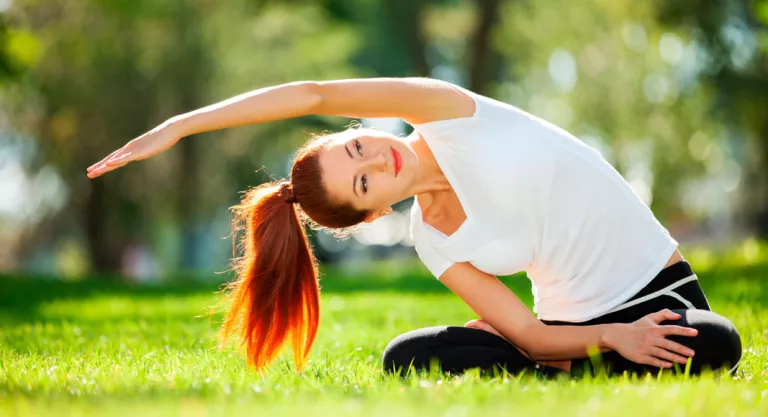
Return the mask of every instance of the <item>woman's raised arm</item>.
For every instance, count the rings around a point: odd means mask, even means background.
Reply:
[[[88,177],[94,178],[134,161],[146,159],[171,147],[183,137],[199,133],[232,127],[291,118],[312,114],[332,115],[359,118],[397,117],[412,123],[422,123],[439,120],[469,116],[474,113],[474,101],[449,83],[429,78],[372,78],[328,81],[306,81],[290,83],[255,90],[172,118],[122,147],[87,169]]]

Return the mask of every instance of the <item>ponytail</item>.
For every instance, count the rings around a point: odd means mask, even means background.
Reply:
[[[299,217],[293,195],[286,199],[286,183],[281,184],[272,182],[259,186],[248,191],[239,205],[232,207],[235,213],[234,230],[245,228],[245,236],[240,243],[243,255],[235,261],[236,280],[230,283],[226,288],[231,304],[221,329],[221,337],[226,340],[237,333],[246,350],[248,364],[261,371],[273,361],[290,335],[294,361],[298,370],[303,369],[316,336],[319,322],[319,292],[317,263],[312,253],[305,229]]]

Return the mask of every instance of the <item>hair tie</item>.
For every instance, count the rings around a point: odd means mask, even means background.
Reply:
[[[279,194],[283,201],[288,204],[292,204],[297,203],[297,201],[294,195],[292,187],[290,182],[285,182],[280,185]]]

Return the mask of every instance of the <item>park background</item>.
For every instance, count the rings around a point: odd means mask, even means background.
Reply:
[[[344,129],[351,119],[312,116],[191,136],[164,153],[89,181],[85,169],[122,145],[173,116],[255,89],[298,80],[415,76],[440,78],[514,105],[563,127],[597,150],[617,169],[678,241],[700,278],[714,308],[735,321],[745,343],[745,364],[728,391],[717,388],[720,379],[706,379],[689,392],[676,381],[650,386],[676,390],[685,412],[697,409],[720,412],[692,393],[709,393],[709,402],[733,394],[752,405],[736,411],[766,410],[766,334],[768,199],[768,0],[538,0],[0,0],[0,325],[0,405],[20,413],[55,413],[60,403],[93,405],[93,401],[127,401],[154,412],[229,411],[212,405],[236,391],[247,407],[285,407],[286,416],[306,403],[287,400],[292,396],[336,410],[356,397],[370,406],[370,414],[391,412],[383,402],[403,397],[402,413],[419,410],[417,403],[440,393],[442,379],[416,379],[403,385],[377,378],[381,350],[391,338],[412,328],[463,322],[476,317],[429,275],[416,257],[408,233],[409,200],[395,206],[396,211],[340,241],[322,230],[311,235],[323,267],[323,323],[314,354],[327,360],[313,382],[293,376],[287,355],[267,378],[248,373],[241,355],[212,347],[220,315],[209,322],[198,317],[215,299],[219,285],[233,278],[229,266],[233,255],[229,210],[247,188],[288,173],[294,150],[313,134]],[[555,399],[547,408],[529,399],[518,383],[511,394],[480,378],[449,389],[459,398],[455,404],[443,398],[421,413],[463,415],[473,410],[469,403],[487,411],[516,409],[547,414],[561,406],[589,406],[592,415],[613,413],[620,403],[648,406],[632,384],[627,395],[611,398],[614,382],[585,384],[566,396],[561,385],[530,381],[533,390],[549,389]],[[401,135],[410,128],[400,120],[378,119],[360,122]],[[114,371],[128,349],[143,361],[134,375]],[[525,277],[505,281],[530,305]],[[274,387],[281,374],[296,391],[290,395]],[[169,374],[173,360],[185,365],[186,372]],[[675,408],[653,409],[664,415]]]

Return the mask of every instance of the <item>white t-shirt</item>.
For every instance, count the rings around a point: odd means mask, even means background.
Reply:
[[[414,129],[423,137],[459,199],[467,217],[456,232],[447,236],[424,222],[419,205],[414,201],[411,216],[411,232],[418,256],[437,279],[454,263],[467,262],[488,274],[504,276],[525,270],[533,286],[534,310],[541,319],[580,322],[600,316],[635,295],[660,272],[678,245],[622,177],[598,152],[564,130],[515,107],[455,86],[475,100],[476,110],[472,116],[413,125]]]

